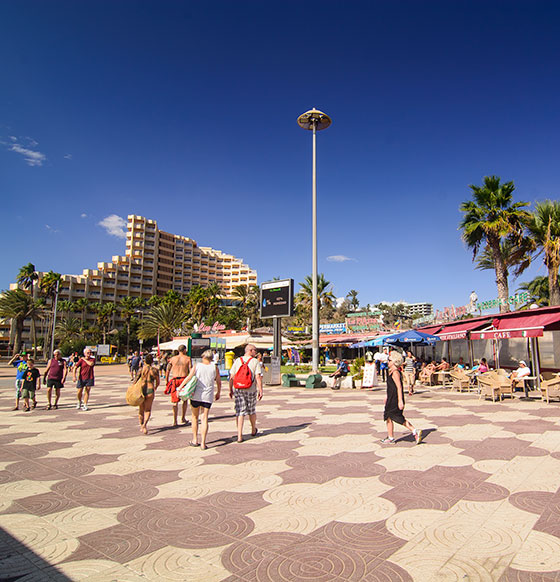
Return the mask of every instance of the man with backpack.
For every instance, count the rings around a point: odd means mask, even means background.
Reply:
[[[335,359],[337,366],[336,371],[329,376],[335,379],[334,380],[332,388],[334,390],[339,390],[342,382],[342,379],[348,375],[349,371],[348,364],[343,360],[339,358]]]
[[[246,347],[244,356],[236,359],[230,371],[229,388],[230,386],[230,398],[235,398],[235,411],[237,419],[237,443],[243,442],[243,431],[244,417],[249,416],[252,430],[251,435],[255,437],[257,433],[256,418],[256,404],[257,400],[261,400],[263,395],[261,365],[256,357],[257,353],[257,348],[249,343]]]

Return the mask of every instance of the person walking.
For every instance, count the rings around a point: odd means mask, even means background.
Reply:
[[[137,379],[140,369],[142,366],[142,357],[137,349],[133,354],[130,360],[130,368],[131,380],[133,383]]]
[[[19,402],[21,397],[21,393],[23,386],[24,376],[28,366],[27,365],[28,355],[24,352],[18,353],[13,356],[7,364],[16,368],[15,391],[15,407],[11,410],[15,411],[19,409]]]
[[[34,360],[30,357],[27,361],[27,367],[24,374],[21,395],[24,401],[24,406],[23,410],[26,412],[31,412],[30,399],[33,401],[33,408],[36,408],[35,392],[40,389],[40,371],[34,367]]]
[[[62,357],[62,352],[58,349],[54,351],[52,359],[48,361],[44,374],[44,382],[47,386],[47,399],[48,401],[47,410],[51,410],[53,407],[51,399],[52,397],[52,390],[54,387],[56,396],[55,397],[54,409],[58,409],[58,404],[60,396],[60,390],[64,385],[68,370],[67,363]]]
[[[186,346],[182,344],[178,348],[178,355],[172,357],[169,361],[166,373],[166,385],[165,394],[170,394],[173,410],[173,426],[178,426],[177,417],[178,419],[178,408],[179,398],[177,392],[178,388],[189,374],[192,368],[192,363],[191,359],[186,352]],[[188,405],[188,401],[183,401],[182,408],[181,422],[187,425],[186,414]]]
[[[140,373],[140,377],[144,383],[142,390],[144,396],[144,400],[139,406],[139,417],[140,429],[144,434],[148,435],[148,430],[147,426],[151,416],[151,412],[156,390],[160,383],[159,370],[153,366],[153,357],[151,354],[147,354],[144,359],[144,365]]]
[[[95,359],[90,348],[85,348],[83,353],[84,357],[79,358],[73,369],[73,378],[76,382],[77,392],[77,401],[76,409],[85,411],[89,410],[87,405],[88,403],[91,389],[94,385],[94,373]]]
[[[416,382],[415,363],[416,358],[413,355],[411,351],[407,351],[406,357],[404,361],[404,375],[408,389],[408,394],[413,396],[415,383]]]
[[[380,372],[382,376],[382,381],[387,382],[388,359],[388,349],[384,347],[379,356],[379,364]]]
[[[204,451],[207,447],[208,422],[209,412],[213,402],[219,400],[221,393],[221,380],[218,367],[214,361],[212,350],[205,350],[202,355],[202,362],[194,364],[193,368],[178,388],[178,392],[189,381],[196,376],[197,384],[194,392],[190,400],[192,421],[192,439],[188,445],[195,447],[200,446]],[[201,437],[200,444],[198,438],[199,418],[200,424]],[[214,394],[214,385],[217,391]]]
[[[403,364],[403,358],[401,354],[396,351],[391,351],[388,357],[387,395],[385,400],[384,419],[387,425],[387,430],[388,436],[380,441],[385,444],[395,444],[394,431],[394,422],[404,426],[411,431],[415,438],[416,444],[420,444],[422,437],[422,431],[415,428],[410,422],[406,420],[403,413],[405,405],[404,394],[401,369]]]
[[[258,431],[256,423],[256,402],[261,400],[263,396],[262,378],[260,366],[256,358],[257,350],[254,345],[248,344],[245,349],[245,356],[236,359],[230,371],[229,388],[229,392],[230,398],[235,398],[235,410],[237,425],[237,443],[243,442],[243,433],[244,417],[249,416],[252,430],[251,433],[255,437]]]

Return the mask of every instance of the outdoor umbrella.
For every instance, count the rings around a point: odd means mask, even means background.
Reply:
[[[404,331],[384,338],[384,343],[390,345],[396,345],[400,347],[406,347],[414,345],[421,346],[427,346],[425,345],[433,346],[435,342],[441,340],[437,336],[414,330]]]

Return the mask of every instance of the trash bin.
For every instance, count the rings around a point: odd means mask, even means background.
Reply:
[[[235,356],[235,353],[232,351],[227,351],[229,352],[225,352],[224,356],[225,360],[225,369],[229,370],[230,369],[232,368]]]

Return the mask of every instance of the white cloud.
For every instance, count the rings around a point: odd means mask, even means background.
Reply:
[[[61,232],[59,230],[54,228],[47,224],[45,224],[45,228],[51,233],[57,233]]]
[[[111,214],[99,222],[98,225],[104,228],[109,235],[115,236],[121,238],[126,238],[126,232],[125,228],[127,223],[125,219],[114,214]]]
[[[24,138],[25,146],[21,144],[15,136],[9,136],[9,139],[13,142],[8,148],[9,150],[24,156],[26,163],[30,166],[42,166],[46,159],[46,155],[39,151],[31,148],[35,148],[39,143],[31,138]]]
[[[357,262],[357,259],[348,257],[344,255],[333,255],[328,257],[327,256],[327,261],[332,262],[338,262],[340,263],[350,261]]]
[[[64,158],[65,159],[71,160],[72,158],[72,154],[66,154],[63,156]]]
[[[88,215],[85,213],[83,213],[79,216],[83,219],[87,218]]]

